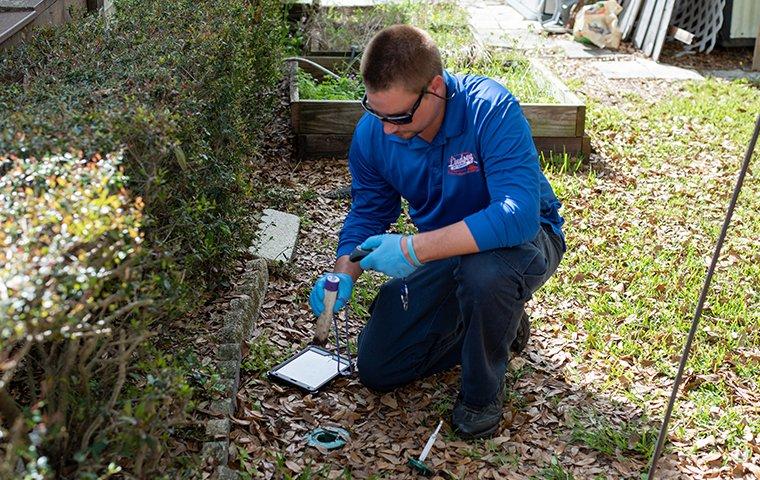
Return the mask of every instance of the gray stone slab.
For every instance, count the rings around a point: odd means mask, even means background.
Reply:
[[[463,4],[470,17],[469,21],[473,31],[479,42],[487,46],[520,50],[532,50],[542,47],[545,43],[545,39],[539,34],[541,27],[538,22],[527,20],[516,10],[508,5],[500,4],[487,4],[477,3],[470,0],[465,0]]]
[[[481,42],[488,46],[513,49],[518,50],[535,50],[545,45],[546,41],[543,37],[531,31],[512,29],[481,29],[478,33]]]
[[[233,361],[240,362],[242,353],[240,344],[236,343],[229,343],[227,344],[223,344],[219,346],[218,354],[218,358],[223,361]]]
[[[259,234],[256,246],[250,248],[253,254],[271,261],[290,262],[293,256],[300,225],[300,219],[295,215],[271,209],[265,209],[263,215],[259,228]]]
[[[563,39],[559,39],[551,42],[551,45],[560,48],[564,51],[566,57],[575,59],[592,58],[611,58],[620,57],[622,54],[611,50],[588,46],[575,41]]]
[[[732,70],[706,70],[700,72],[706,77],[720,78],[728,80],[733,80],[744,79],[757,82],[760,81],[760,71],[749,71],[738,69]]]
[[[226,439],[229,435],[230,431],[230,423],[229,419],[223,418],[225,419],[213,419],[207,422],[206,427],[206,433],[211,439],[224,438]]]
[[[235,403],[230,397],[225,399],[215,400],[210,403],[209,410],[215,415],[233,415],[235,411]]]
[[[593,62],[592,65],[598,69],[606,78],[613,79],[648,78],[683,80],[700,80],[704,78],[696,71],[657,63],[651,60],[638,58],[635,60],[613,61],[607,61]]]
[[[227,324],[222,326],[216,334],[216,338],[220,343],[239,342],[243,342],[243,336],[242,325],[236,324]]]
[[[210,463],[216,465],[226,465],[229,460],[229,440],[224,441],[212,442],[207,442],[203,444],[201,455],[205,463]]]
[[[238,471],[231,469],[226,466],[219,466],[215,472],[212,478],[215,480],[239,480],[241,477]]]
[[[232,378],[227,378],[221,381],[221,384],[225,386],[222,390],[222,394],[231,396],[232,398],[236,398],[237,392],[239,388],[239,377],[240,379],[239,372],[236,376]]]
[[[240,366],[236,360],[226,360],[218,363],[218,368],[219,372],[223,377],[228,378],[234,378],[238,374]]]

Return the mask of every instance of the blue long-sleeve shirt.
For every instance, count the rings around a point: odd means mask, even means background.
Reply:
[[[370,236],[385,232],[400,215],[400,197],[408,199],[410,216],[420,232],[434,230],[464,220],[481,251],[518,245],[532,239],[542,223],[549,224],[558,235],[564,239],[561,227],[564,221],[558,212],[561,205],[541,170],[529,126],[516,99],[504,86],[486,77],[472,75],[456,76],[444,72],[448,98],[442,126],[430,144],[417,136],[407,140],[383,133],[382,121],[366,113],[358,122],[349,152],[349,169],[352,176],[352,204],[339,237],[337,256],[345,255]]]

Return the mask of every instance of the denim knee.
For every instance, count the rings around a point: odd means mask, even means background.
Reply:
[[[387,362],[378,361],[378,359],[370,357],[363,353],[360,348],[357,359],[358,374],[360,382],[369,389],[381,392],[386,392],[392,390],[400,384],[392,378],[393,374],[387,370]]]
[[[461,257],[459,266],[455,273],[458,285],[467,292],[471,292],[480,295],[494,294],[506,287],[512,287],[517,288],[521,282],[521,277],[515,269],[505,268],[493,250],[472,255],[466,255]]]

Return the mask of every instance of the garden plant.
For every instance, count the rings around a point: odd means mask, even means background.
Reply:
[[[538,86],[527,57],[515,50],[491,49],[476,45],[468,20],[467,12],[460,6],[453,2],[421,3],[406,1],[397,3],[384,4],[369,8],[342,8],[334,7],[315,10],[307,20],[305,27],[307,37],[306,46],[314,51],[317,41],[321,48],[330,52],[348,52],[353,47],[362,48],[373,34],[385,27],[397,23],[410,23],[429,31],[441,50],[446,68],[455,73],[468,73],[485,75],[500,80],[523,103],[557,103],[555,99]],[[353,61],[347,71],[338,72],[342,78],[327,77],[318,81],[305,72],[299,72],[299,93],[303,99],[358,100],[364,92],[361,81],[356,74],[359,61]]]
[[[198,394],[198,375],[205,375],[187,351],[192,342],[178,345],[174,325],[227,285],[237,258],[250,243],[254,229],[248,206],[256,191],[251,166],[273,107],[271,91],[281,74],[279,60],[286,27],[279,2],[269,0],[216,2],[116,0],[114,18],[89,15],[60,28],[39,30],[27,43],[0,55],[0,332],[0,478],[10,478],[21,464],[29,478],[103,478],[115,474],[144,478],[178,478],[199,468],[193,455],[168,455],[169,444],[193,424],[187,420]]]

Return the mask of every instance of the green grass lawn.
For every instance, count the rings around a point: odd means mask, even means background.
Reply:
[[[547,164],[548,177],[564,204],[568,250],[558,275],[536,296],[539,303],[551,304],[570,300],[572,308],[556,309],[553,321],[560,321],[568,332],[578,332],[583,340],[577,355],[581,362],[594,361],[609,374],[599,390],[623,395],[659,420],[663,411],[647,408],[662,391],[633,388],[638,384],[671,385],[697,301],[760,104],[760,90],[745,82],[707,81],[684,84],[677,93],[653,104],[630,94],[624,103],[609,108],[590,101],[587,128],[603,161],[569,172],[561,172],[555,163]],[[688,443],[714,435],[721,450],[747,456],[750,438],[760,436],[760,419],[754,405],[736,394],[736,387],[757,392],[760,362],[760,186],[756,172],[748,174],[709,294],[686,373],[688,389],[677,404],[670,430]],[[760,170],[757,153],[753,160],[753,172]],[[647,372],[643,377],[633,372]]]

